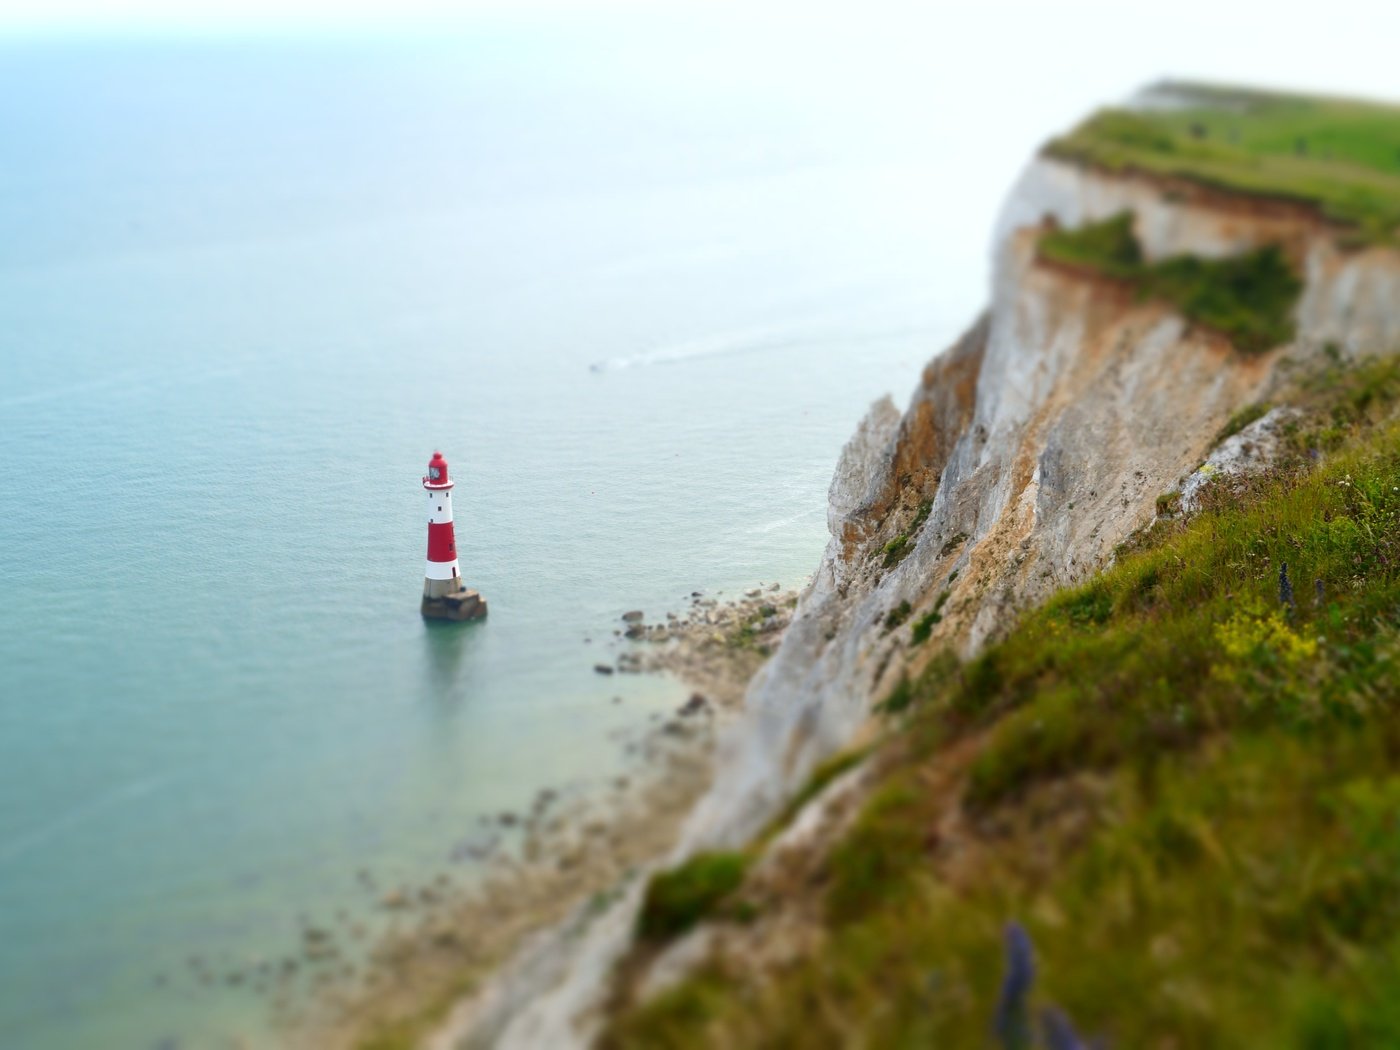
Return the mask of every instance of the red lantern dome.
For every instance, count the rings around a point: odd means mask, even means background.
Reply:
[[[447,462],[440,452],[435,451],[428,465],[428,472],[423,479],[423,484],[426,489],[449,489],[453,487],[453,483],[449,478]]]

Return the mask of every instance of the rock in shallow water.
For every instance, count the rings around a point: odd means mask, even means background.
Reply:
[[[678,710],[678,714],[685,717],[692,716],[700,713],[705,710],[708,705],[707,699],[701,694],[697,692],[692,694],[685,704]]]

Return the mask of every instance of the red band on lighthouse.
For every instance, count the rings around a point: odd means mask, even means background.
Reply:
[[[451,562],[456,560],[454,529],[452,521],[443,523],[437,522],[430,522],[428,529],[428,539],[427,560],[431,562]]]

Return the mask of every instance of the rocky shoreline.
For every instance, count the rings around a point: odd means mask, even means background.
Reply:
[[[667,672],[698,689],[687,706],[712,704],[727,710],[740,704],[751,677],[776,647],[790,621],[797,592],[784,592],[778,583],[748,589],[741,598],[727,601],[693,592],[686,613],[667,612],[664,621],[647,624],[640,609],[623,614],[624,628],[614,631],[615,637],[642,644],[625,650],[617,656],[615,669],[622,673]],[[608,664],[598,664],[595,672],[613,673]]]
[[[610,661],[593,666],[598,674],[671,674],[693,691],[670,716],[658,714],[617,739],[628,760],[627,770],[600,791],[540,790],[527,811],[484,818],[476,836],[458,846],[457,859],[476,861],[486,873],[465,886],[441,875],[423,885],[376,886],[367,871],[359,873],[378,910],[390,920],[386,931],[367,952],[351,942],[368,939],[362,925],[305,925],[300,958],[283,960],[266,981],[279,1027],[295,1044],[321,1047],[354,1046],[378,1039],[396,1045],[414,1045],[454,1012],[453,1028],[463,1024],[459,1002],[475,991],[535,931],[559,923],[590,900],[601,909],[642,866],[672,849],[683,821],[713,778],[716,729],[740,709],[748,682],[780,641],[796,604],[796,593],[771,583],[746,590],[738,600],[692,592],[685,608],[648,623],[640,609],[623,614],[613,632]]]

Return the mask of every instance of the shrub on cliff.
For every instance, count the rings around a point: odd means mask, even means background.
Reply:
[[[1051,229],[1040,238],[1039,251],[1042,257],[1066,265],[1084,267],[1111,277],[1134,280],[1141,276],[1143,263],[1142,251],[1133,230],[1133,216],[1131,212],[1124,212],[1100,222],[1086,224],[1071,230]]]
[[[1294,334],[1292,311],[1302,290],[1301,280],[1278,247],[1270,245],[1236,257],[1209,260],[1191,256],[1176,256],[1145,268],[1140,281],[1141,294],[1173,303],[1185,317],[1223,334],[1241,351],[1260,352],[1290,341]]]
[[[1100,222],[1087,224],[1072,230],[1049,229],[1041,238],[1038,248],[1041,259],[1098,274],[1130,284],[1141,298],[1167,301],[1189,319],[1224,335],[1242,352],[1261,352],[1290,341],[1295,331],[1291,313],[1302,290],[1302,282],[1281,250],[1271,245],[1234,257],[1213,260],[1184,254],[1148,264],[1133,231],[1131,213],[1125,212]]]
[[[698,854],[675,869],[655,875],[648,886],[638,921],[638,932],[644,938],[655,941],[671,939],[687,931],[713,912],[716,906],[741,884],[747,865],[747,855],[736,852],[711,852]]]

